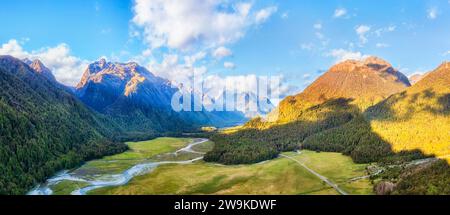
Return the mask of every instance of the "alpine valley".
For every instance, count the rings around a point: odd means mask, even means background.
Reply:
[[[171,108],[171,99],[179,89],[173,87],[170,81],[157,76],[136,63],[113,63],[102,59],[88,65],[79,83],[73,89],[58,83],[50,70],[39,60],[22,60],[9,56],[0,56],[0,194],[134,194],[383,194],[450,194],[450,63],[445,62],[422,77],[415,79],[413,86],[408,78],[386,61],[377,57],[368,57],[362,60],[347,60],[333,66],[299,94],[286,97],[269,114],[249,120],[245,117],[256,113],[209,111],[177,112]]]

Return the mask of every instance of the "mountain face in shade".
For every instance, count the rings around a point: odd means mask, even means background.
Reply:
[[[76,86],[77,92],[81,100],[99,112],[107,112],[118,100],[125,99],[136,101],[140,101],[155,108],[166,108],[170,105],[171,97],[177,90],[171,87],[169,81],[163,79],[155,76],[146,69],[135,63],[128,63],[124,64],[107,62],[104,59],[89,65],[84,73],[80,83]]]
[[[316,80],[301,93],[295,96],[288,97],[281,102],[278,111],[282,120],[291,120],[296,118],[300,112],[306,108],[334,99],[344,98],[345,99],[350,99],[358,106],[362,109],[369,107],[386,98],[393,94],[403,91],[410,86],[408,78],[398,71],[393,68],[391,64],[377,57],[369,57],[361,61],[350,60],[340,63],[332,67],[323,75]]]
[[[0,194],[22,194],[37,183],[61,169],[74,167],[83,161],[125,150],[126,145],[112,142],[108,138],[121,131],[115,124],[94,112],[88,108],[74,96],[65,90],[57,83],[42,75],[47,71],[34,69],[22,61],[9,56],[0,56],[0,173]],[[33,65],[40,69],[46,69],[41,63],[35,61]]]
[[[111,63],[103,59],[89,65],[76,89],[76,93],[83,102],[97,111],[108,115],[115,119],[125,128],[131,131],[137,131],[146,132],[151,131],[155,132],[176,131],[193,128],[205,125],[226,126],[228,122],[243,120],[243,117],[232,113],[210,112],[176,112],[172,110],[171,103],[172,96],[179,90],[177,88],[173,88],[168,80],[155,76],[145,68],[140,66],[136,63]]]

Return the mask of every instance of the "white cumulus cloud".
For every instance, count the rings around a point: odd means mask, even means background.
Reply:
[[[144,40],[153,48],[166,47],[185,50],[197,45],[205,47],[217,47],[225,44],[234,42],[243,37],[248,27],[259,24],[265,21],[276,11],[276,7],[272,7],[264,8],[256,12],[252,11],[252,5],[251,1],[246,2],[231,0],[136,0],[133,7],[134,15],[132,21],[135,25],[143,29]]]

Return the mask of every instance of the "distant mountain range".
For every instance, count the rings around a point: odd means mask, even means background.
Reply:
[[[82,79],[76,87],[75,93],[85,104],[97,111],[113,118],[126,130],[130,131],[153,132],[159,133],[168,131],[172,132],[184,130],[191,130],[203,126],[215,126],[219,127],[232,126],[244,122],[246,119],[241,112],[218,112],[198,111],[176,112],[172,110],[171,103],[172,97],[179,89],[172,86],[169,80],[163,79],[154,75],[145,68],[140,66],[136,63],[110,63],[103,59],[89,65],[83,75]]]

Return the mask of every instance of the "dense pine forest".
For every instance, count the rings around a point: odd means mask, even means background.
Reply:
[[[243,129],[234,133],[214,135],[211,139],[217,144],[214,150],[206,154],[205,160],[228,164],[253,163],[277,157],[280,152],[285,151],[290,151],[298,149],[301,147],[300,143],[306,138],[311,135],[322,131],[336,127],[350,121],[353,117],[352,111],[352,107],[348,104],[349,100],[343,99],[337,99],[325,103],[321,105],[314,106],[304,111],[297,121],[279,125],[275,125],[269,128],[265,128],[266,124],[259,118],[252,120],[245,125]]]

